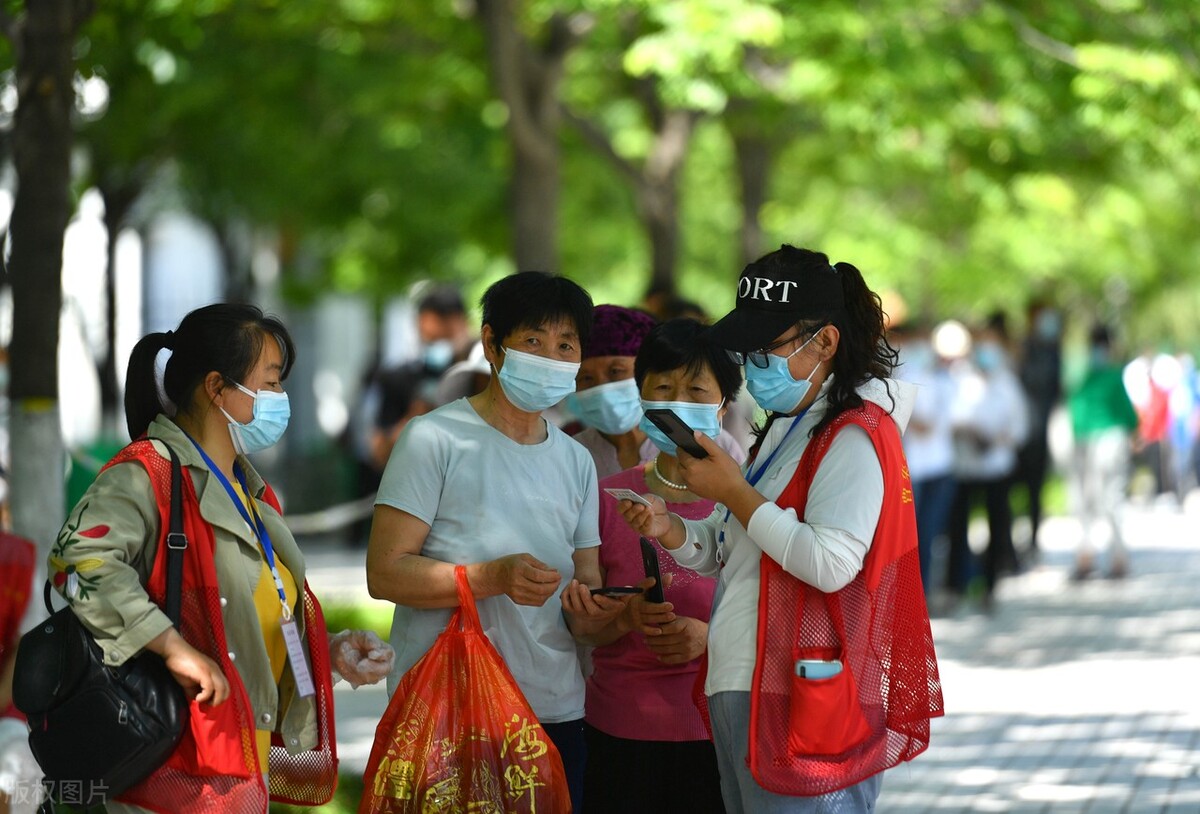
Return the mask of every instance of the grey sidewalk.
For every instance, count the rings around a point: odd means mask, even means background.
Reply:
[[[1095,579],[1076,585],[1066,581],[1078,528],[1069,518],[1050,518],[1042,531],[1042,565],[1001,585],[994,615],[969,611],[933,620],[948,715],[934,723],[931,747],[924,755],[887,773],[878,810],[892,814],[959,812],[1045,812],[1079,814],[1200,812],[1200,547],[1197,533],[1200,505],[1187,510],[1130,508],[1125,524],[1133,558],[1133,575],[1122,581]],[[379,686],[350,691],[343,685],[336,694],[339,748],[344,772],[363,769],[387,697]],[[314,546],[308,549],[310,583],[323,599],[364,599],[362,552]]]

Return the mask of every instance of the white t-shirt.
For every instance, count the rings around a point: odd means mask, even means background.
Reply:
[[[764,503],[753,514],[747,531],[732,514],[725,524],[726,508],[719,503],[706,520],[684,522],[688,536],[683,546],[670,552],[680,565],[719,578],[709,630],[706,695],[729,691],[748,692],[751,688],[756,657],[761,556],[765,552],[793,576],[826,592],[837,591],[856,577],[873,540],[883,498],[883,472],[869,436],[858,426],[848,426],[838,433],[819,466],[810,487],[804,520],[799,519],[794,509],[783,509],[773,502]],[[814,404],[789,433],[793,420],[785,417],[774,421],[748,471],[755,472],[779,449],[755,487],[768,501],[775,501],[789,483],[810,440],[809,434],[824,414],[829,379]],[[889,411],[902,432],[910,416],[915,388],[906,382],[872,380],[858,389],[859,395]],[[716,557],[722,525],[726,534],[721,549],[725,567],[720,568]]]
[[[588,452],[547,421],[547,440],[533,445],[519,444],[485,423],[466,399],[460,399],[412,420],[399,437],[384,473],[375,503],[406,511],[431,526],[421,554],[432,559],[459,564],[486,561],[524,551],[558,570],[562,576],[559,592],[574,577],[573,551],[599,545],[596,471]],[[585,687],[573,639],[565,624],[558,592],[540,607],[517,605],[506,594],[476,600],[481,623],[541,721],[553,723],[583,718]],[[445,628],[454,609],[419,609],[396,605],[390,640],[396,652],[395,667],[387,682],[389,694]]]

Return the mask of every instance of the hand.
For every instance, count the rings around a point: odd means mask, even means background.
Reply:
[[[709,453],[705,458],[695,458],[681,448],[677,451],[677,460],[689,491],[701,497],[718,502],[727,502],[731,487],[746,484],[740,465],[713,440],[706,435],[697,431],[694,434],[698,443]]]
[[[677,617],[672,621],[662,625],[657,635],[646,634],[645,640],[647,647],[665,664],[684,664],[697,658],[706,651],[708,624],[691,617]]]
[[[590,623],[600,625],[620,616],[637,596],[633,594],[617,597],[609,597],[601,595],[593,595],[589,586],[574,579],[563,589],[561,597],[563,607],[566,612]]]
[[[624,518],[631,528],[641,536],[659,538],[667,535],[671,529],[671,513],[667,510],[665,501],[657,495],[648,494],[643,496],[653,504],[648,507],[643,504],[625,499],[619,501],[618,508]]]
[[[161,655],[167,668],[189,696],[199,703],[207,702],[217,707],[228,698],[230,690],[229,683],[218,664],[188,643],[173,627],[149,642],[146,648]]]
[[[368,684],[378,683],[390,673],[394,663],[395,655],[393,648],[372,631],[358,630],[345,630],[329,636],[331,668],[353,688]]]
[[[638,630],[648,638],[661,635],[661,627],[672,622],[677,618],[673,611],[673,602],[654,603],[647,601],[643,594],[634,597],[634,601],[630,603],[627,616],[627,625],[630,630]],[[651,587],[655,580],[651,577],[646,577],[636,585],[644,590]],[[669,587],[673,578],[673,574],[663,575],[664,590]]]
[[[541,607],[556,592],[561,581],[561,576],[559,572],[527,553],[520,553],[497,559],[488,564],[491,578],[499,589],[495,592],[507,594],[516,604]]]

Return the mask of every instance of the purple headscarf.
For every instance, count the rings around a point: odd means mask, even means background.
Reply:
[[[646,336],[656,323],[655,319],[644,312],[619,306],[606,304],[595,307],[593,315],[593,325],[588,343],[583,350],[582,359],[604,356],[636,356]]]

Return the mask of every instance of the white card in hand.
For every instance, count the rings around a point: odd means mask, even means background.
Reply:
[[[605,488],[604,491],[613,497],[618,500],[627,499],[646,506],[652,506],[651,502],[635,491],[627,488]]]

